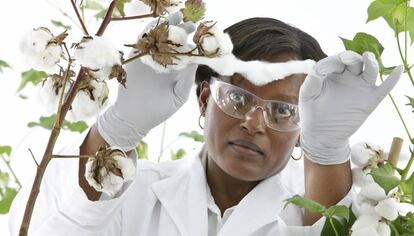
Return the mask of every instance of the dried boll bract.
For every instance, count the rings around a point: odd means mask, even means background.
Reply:
[[[96,79],[103,80],[108,79],[114,67],[121,66],[122,58],[122,54],[117,50],[112,42],[105,38],[97,36],[93,37],[84,37],[81,42],[75,45],[76,51],[75,49],[74,57],[81,66],[88,69],[88,74]]]
[[[233,49],[233,45],[229,35],[225,33],[218,27],[216,22],[206,21],[207,22],[200,23],[194,35],[193,40],[202,55],[209,57],[214,57],[223,55],[231,53]]]
[[[26,34],[20,44],[20,48],[25,58],[30,66],[37,70],[52,71],[57,63],[59,62],[63,54],[62,46],[63,42],[67,35],[66,31],[55,37],[53,35],[50,30],[44,27],[40,27]]]
[[[155,14],[158,16],[163,15],[167,12],[171,13],[178,10],[180,7],[180,0],[142,0],[142,2],[151,7],[151,11],[155,11]]]
[[[187,34],[185,30],[175,25],[168,25],[168,22],[164,22],[157,25],[146,33],[145,32],[136,44],[125,45],[133,48],[138,49],[137,53],[144,54],[149,54],[141,57],[141,60],[158,72],[167,72],[171,70],[180,70],[186,67],[189,61],[188,56],[181,55],[177,55],[177,53],[183,53],[189,50],[187,43]]]
[[[103,192],[112,197],[119,192],[122,187],[124,182],[131,180],[135,177],[135,166],[133,162],[124,152],[119,149],[112,147],[101,147],[97,152],[94,157],[89,158],[88,162],[86,163],[86,167],[85,176],[88,182],[92,187],[98,191]]]

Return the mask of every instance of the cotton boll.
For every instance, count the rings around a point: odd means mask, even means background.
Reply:
[[[124,181],[130,180],[134,178],[135,176],[136,171],[135,166],[132,160],[129,158],[121,156],[114,156],[113,158],[116,160],[122,172],[123,177]]]
[[[70,111],[73,120],[87,120],[99,114],[100,111],[106,107],[107,103],[107,98],[109,91],[106,83],[102,82],[98,82],[94,80],[90,80],[90,85],[94,87],[92,93],[95,100],[91,100],[89,92],[82,90],[78,92],[72,104],[72,108]]]
[[[377,206],[375,207],[375,211],[381,216],[387,219],[388,220],[393,221],[398,217],[399,207],[399,200],[395,198],[391,197],[379,202]]]
[[[219,54],[222,55],[232,53],[233,48],[233,44],[230,37],[228,33],[223,33],[219,35],[218,34],[217,39],[220,49]]]
[[[372,176],[370,174],[369,176],[370,170],[370,169],[363,170],[360,168],[354,168],[352,169],[352,173],[353,183],[358,187],[362,187],[369,184],[374,183],[374,180]]]
[[[168,73],[174,70],[181,70],[187,67],[188,64],[190,60],[189,60],[188,56],[179,56],[180,60],[176,59],[173,61],[178,63],[175,64],[177,65],[169,65],[166,67],[163,66],[158,63],[152,59],[151,55],[144,55],[146,56],[142,56],[140,59],[143,63],[149,66],[153,69],[158,73]]]
[[[117,193],[119,192],[122,187],[124,182],[123,178],[120,177],[113,174],[114,173],[110,173],[105,176],[104,177],[102,183],[102,191],[111,197],[112,197]]]
[[[58,95],[56,93],[53,80],[51,78],[47,78],[42,85],[42,83],[40,83],[37,87],[37,94],[36,99],[41,105],[42,103],[43,110],[43,114],[46,115],[50,115],[57,112],[58,107],[58,103],[61,90],[61,87],[58,91]],[[69,84],[66,84],[65,88],[65,92],[66,94],[69,90]]]
[[[379,236],[378,232],[377,231],[374,227],[367,227],[359,229],[358,229],[354,231],[353,229],[351,236]]]
[[[378,161],[383,160],[383,149],[380,147],[372,143],[366,142],[361,142],[352,146],[351,151],[351,159],[353,163],[359,167],[363,167],[367,166],[370,160],[374,161]]]
[[[377,233],[378,231],[379,236],[389,236],[391,235],[391,231],[390,226],[383,222],[380,222],[377,228]]]
[[[373,183],[366,185],[362,188],[361,189],[360,194],[368,198],[379,202],[380,201],[384,200],[387,197],[385,193],[385,190],[380,187],[377,183]]]
[[[184,46],[187,44],[187,34],[185,30],[177,26],[171,25],[169,25],[168,30],[168,40],[169,40],[175,44],[178,44]],[[177,47],[177,49],[180,49],[182,47]]]
[[[38,28],[26,34],[20,44],[20,48],[28,64],[35,69],[40,70],[46,71],[50,72],[59,61],[61,57],[63,52],[61,46],[54,43],[48,44],[53,38],[53,36],[48,29],[44,28]]]
[[[352,231],[354,231],[366,228],[373,228],[376,233],[376,229],[378,226],[380,218],[376,215],[375,214],[373,215],[362,215],[357,218],[355,222],[352,226]]]
[[[121,58],[120,54],[118,50],[116,50],[115,46],[112,42],[107,39],[102,37],[97,36],[92,39],[88,38],[84,39],[77,47],[74,54],[74,58],[83,66],[94,70],[103,68],[108,67],[112,68],[112,66],[121,64]]]

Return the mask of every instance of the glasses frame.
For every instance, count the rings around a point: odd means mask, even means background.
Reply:
[[[212,76],[209,84],[211,93],[216,104],[223,112],[231,117],[239,119],[245,119],[252,116],[249,115],[253,113],[259,108],[262,108],[262,113],[266,126],[273,130],[281,132],[292,132],[300,129],[300,123],[298,109],[298,105],[287,102],[276,100],[269,100],[263,99],[252,93],[242,88],[237,86],[220,80]],[[233,89],[241,91],[247,94],[253,98],[257,103],[254,107],[247,112],[244,118],[230,114],[221,108],[217,99],[219,90],[219,86],[223,86],[232,87]],[[297,116],[298,122],[296,123],[296,127],[287,130],[279,129],[275,127],[271,126],[271,124],[268,117],[268,113],[265,105],[269,103],[281,103],[286,104],[295,108],[295,116]]]

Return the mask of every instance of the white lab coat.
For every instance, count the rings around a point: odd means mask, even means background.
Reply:
[[[29,236],[61,235],[68,236],[72,235],[81,236],[103,235],[114,236],[158,235],[163,236],[207,236],[208,229],[207,208],[207,184],[204,170],[198,155],[191,155],[181,160],[156,164],[149,161],[137,161],[136,180],[125,183],[121,192],[114,199],[90,202],[78,184],[78,159],[52,160],[45,174],[41,188],[34,211],[29,232]],[[303,170],[295,169],[278,174],[263,181],[259,184],[246,196],[242,199],[221,229],[218,235],[223,236],[238,236],[249,235],[253,236],[280,235],[319,235],[324,223],[323,218],[311,226],[301,227],[303,214],[302,210],[291,205],[283,209],[285,199],[295,194],[296,189],[303,189],[303,182],[300,178],[303,174]],[[9,225],[11,236],[17,235],[30,189],[30,186],[25,186],[18,194],[11,208]],[[79,147],[89,130],[85,130],[73,143],[58,151],[61,155],[79,155]],[[339,204],[349,205],[354,194],[352,189],[348,194]]]

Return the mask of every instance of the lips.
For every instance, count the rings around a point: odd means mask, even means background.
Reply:
[[[256,152],[261,155],[264,155],[264,151],[257,145],[251,142],[243,140],[233,140],[229,142],[230,145],[234,145],[241,146],[241,147],[249,149]]]

